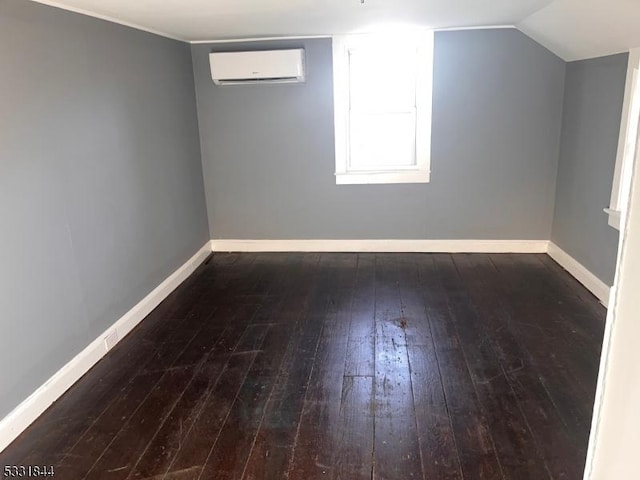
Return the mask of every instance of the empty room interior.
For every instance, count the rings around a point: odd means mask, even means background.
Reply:
[[[0,0],[0,478],[224,480],[411,480],[633,480],[639,477],[640,405],[640,177],[635,175],[640,107],[640,3],[629,0],[297,0],[59,0]]]

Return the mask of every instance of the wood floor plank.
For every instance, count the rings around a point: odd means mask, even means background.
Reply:
[[[219,435],[209,452],[203,468],[199,472],[200,478],[213,479],[232,479],[240,477],[244,470],[264,414],[266,404],[272,391],[291,337],[288,326],[281,322],[284,308],[295,299],[287,296],[287,291],[283,289],[282,272],[271,272],[275,278],[273,283],[266,287],[259,283],[255,285],[269,295],[269,301],[252,320],[260,322],[254,326],[265,325],[268,329],[260,350],[257,354]],[[191,475],[197,470],[179,475],[184,478]]]
[[[239,328],[223,331],[218,327],[212,327],[212,324],[205,324],[183,351],[173,362],[167,364],[165,370],[151,369],[151,371],[164,371],[162,379],[136,411],[135,416],[128,420],[104,450],[97,463],[92,466],[88,474],[90,478],[96,478],[109,472],[105,478],[126,478],[129,472],[143,453],[147,450],[149,442],[162,430],[164,420],[173,410],[172,397],[178,402],[182,397],[182,392],[192,384],[196,373],[202,371],[211,374],[210,364],[206,360],[207,354],[219,351],[226,353],[227,347],[225,341],[233,342],[232,338],[238,338],[238,333],[250,319],[255,311],[255,306],[241,306],[233,317]],[[247,331],[238,341],[239,345],[246,337],[254,337]],[[133,446],[128,441],[131,435],[136,435],[136,442]],[[82,442],[77,447],[78,451],[83,452],[86,444]],[[183,372],[176,383],[172,377],[177,373]],[[67,457],[67,464],[71,463],[73,469],[78,467]],[[160,388],[166,380],[170,384],[164,389]],[[102,432],[98,437],[104,440],[108,437]],[[186,381],[185,387],[180,387],[179,381]],[[163,416],[157,413],[161,405]],[[117,462],[122,465],[114,466]],[[206,343],[201,341],[206,338]],[[214,367],[214,372],[218,370]]]
[[[94,424],[79,439],[74,448],[55,465],[56,474],[64,478],[84,478],[93,467],[96,461],[108,447],[110,443],[120,431],[123,426],[136,411],[163,376],[165,372],[156,371],[142,374],[121,393],[117,401],[112,404]]]
[[[600,316],[588,315],[588,309],[581,308],[586,302],[563,295],[558,295],[559,290],[558,285],[564,275],[553,276],[554,281],[549,281],[546,267],[538,261],[538,257],[518,256],[513,259],[516,266],[524,272],[525,281],[551,300],[538,307],[542,318],[541,323],[549,328],[553,333],[550,340],[564,347],[558,352],[561,357],[561,361],[576,378],[584,390],[591,396],[595,393],[596,384],[593,380],[591,372],[599,367],[601,347],[601,339],[604,334],[604,329],[606,312],[602,306],[598,308]]]
[[[226,359],[222,355],[211,360],[215,363],[224,361],[224,368],[204,403],[191,427],[186,433],[166,472],[167,476],[180,472],[185,478],[197,479],[218,436],[235,401],[236,397],[255,358],[256,353],[247,355],[229,355]]]
[[[375,350],[374,413],[375,423],[373,479],[403,478],[408,479],[418,479],[423,477],[421,457],[415,415],[411,378],[404,326],[405,319],[402,314],[402,308],[398,285],[398,268],[392,255],[376,255],[375,330]]]
[[[344,376],[340,412],[340,424],[337,447],[334,452],[334,457],[331,470],[326,473],[331,480],[368,480],[372,479],[373,465],[372,453],[374,448],[373,376]]]
[[[374,368],[375,316],[375,269],[375,254],[358,254],[357,261],[356,283],[354,289],[349,330],[347,355],[345,369],[345,375],[367,376],[374,376],[375,372]]]
[[[143,452],[132,469],[128,478],[144,478],[166,472],[170,464],[197,418],[210,392],[215,380],[219,377],[222,361],[215,361],[215,346],[211,353],[211,359],[203,361],[196,369],[196,373],[170,415]],[[252,357],[259,354],[268,329],[266,325],[248,325],[246,329],[230,355],[248,355]],[[223,354],[222,359],[229,357]]]
[[[226,420],[218,438],[210,451],[200,477],[206,479],[234,479],[242,475],[264,413],[265,407],[272,390],[275,378],[275,374],[284,356],[289,337],[284,326],[276,324],[270,327],[260,352],[258,352]]]
[[[324,268],[319,264],[320,256],[315,261],[316,267],[310,275],[306,275],[301,285],[307,285],[305,301],[297,304],[298,308],[288,310],[283,314],[295,317],[295,327],[272,391],[266,405],[264,414],[248,459],[242,478],[253,479],[286,478],[295,446],[296,435],[313,366],[328,304],[327,282],[320,282]]]
[[[291,356],[296,358],[295,362],[284,361],[288,372],[279,377],[265,408],[265,412],[242,478],[252,479],[285,478],[288,471],[295,444],[296,433],[303,406],[305,393],[307,389],[315,352],[317,348],[318,338],[305,336],[301,338]]]
[[[185,367],[181,367],[167,371],[156,385],[149,392],[147,396],[109,444],[102,455],[98,457],[92,467],[84,478],[97,479],[125,479],[128,475],[135,462],[169,415],[185,389],[193,377],[196,369],[195,364]]]
[[[462,473],[448,408],[445,397],[441,376],[441,372],[437,356],[420,275],[421,266],[428,268],[434,265],[423,255],[406,255],[400,282],[402,295],[403,315],[406,319],[405,331],[407,338],[412,387],[416,412],[416,422],[418,430],[423,471],[426,478],[441,479],[462,479]]]
[[[511,299],[508,318],[513,317],[519,321],[506,322],[500,318],[496,319],[502,323],[502,335],[508,334],[519,344],[522,358],[521,365],[508,373],[509,379],[519,400],[520,405],[543,452],[554,478],[579,478],[582,474],[586,453],[588,434],[585,426],[586,420],[580,421],[576,413],[576,406],[565,403],[570,397],[578,395],[584,398],[584,394],[578,394],[573,379],[567,378],[567,372],[558,362],[555,354],[542,354],[543,350],[554,353],[554,348],[547,343],[553,336],[561,336],[558,331],[563,329],[548,325],[548,311],[531,317],[530,310],[536,311],[549,305],[560,305],[558,298],[567,294],[562,289],[552,292],[546,292],[530,280],[522,269],[515,264],[513,257],[490,255],[491,264],[481,272],[482,277],[495,279],[490,284],[495,291],[496,302],[503,303],[505,298]],[[552,293],[546,302],[539,302],[537,296]],[[591,374],[594,382],[598,368],[593,365]],[[584,409],[590,412],[591,407],[582,402]],[[566,343],[564,348],[570,348],[570,344]],[[531,307],[539,303],[543,306]]]
[[[590,429],[592,405],[585,402],[577,402],[570,400],[579,397],[593,398],[594,392],[582,385],[567,361],[567,357],[563,349],[571,350],[571,346],[563,343],[563,348],[559,348],[554,327],[550,325],[548,316],[550,305],[545,302],[537,303],[534,309],[526,299],[531,296],[530,283],[532,279],[529,273],[516,263],[517,256],[491,256],[492,260],[501,273],[506,294],[521,302],[527,308],[518,308],[518,320],[515,324],[519,338],[527,344],[527,349],[534,360],[531,364],[535,365],[544,388],[569,429],[583,438],[588,437]],[[591,383],[595,386],[595,377]]]
[[[524,336],[517,331],[518,305],[524,304],[524,299],[511,295],[505,294],[500,276],[489,256],[476,255],[467,260],[474,272],[475,280],[469,280],[472,292],[478,289],[482,292],[482,298],[475,303],[482,312],[487,326],[491,329],[495,347],[503,362],[508,380],[517,398],[520,409],[524,415],[542,453],[553,478],[579,478],[582,474],[582,463],[580,450],[567,434],[565,427],[559,414],[547,393],[541,378],[540,362],[528,350],[529,337]],[[540,341],[539,334],[533,341]],[[530,293],[523,291],[526,295]]]
[[[483,413],[489,424],[496,449],[504,474],[509,478],[536,479],[552,478],[550,472],[539,445],[520,409],[516,395],[509,382],[507,373],[512,366],[503,364],[496,350],[496,339],[491,331],[487,317],[478,305],[483,303],[487,294],[483,284],[475,280],[473,259],[477,256],[467,255],[458,255],[449,267],[450,273],[459,279],[462,292],[455,305],[450,306],[457,321],[458,334],[461,339]],[[472,299],[472,289],[476,294],[476,303]]]
[[[462,343],[457,331],[454,316],[449,307],[451,301],[459,294],[457,285],[447,269],[443,271],[443,265],[447,268],[451,265],[451,255],[441,254],[432,256],[433,266],[421,268],[421,279],[423,283],[427,305],[427,314],[430,320],[442,382],[461,467],[464,478],[479,479],[503,479],[504,475],[487,421],[483,415],[464,352]]]
[[[311,375],[296,436],[295,445],[290,468],[288,474],[289,478],[303,478],[307,479],[322,478],[333,469],[332,462],[337,445],[341,399],[351,313],[352,295],[356,278],[357,257],[352,255],[338,254],[324,254],[321,266],[326,269],[327,295],[327,310],[324,317],[322,332]]]
[[[169,467],[172,460],[180,448],[203,406],[222,369],[220,364],[210,364],[197,369],[196,373],[166,420],[137,460],[128,477],[133,479],[148,478],[156,476],[162,477]]]

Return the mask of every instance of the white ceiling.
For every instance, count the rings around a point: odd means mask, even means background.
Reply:
[[[357,0],[54,0],[34,0],[39,2],[110,20],[186,41],[197,41],[282,36],[326,35],[370,30],[385,25],[406,23],[437,28],[476,27],[502,25],[514,25],[566,60],[573,60],[621,52],[640,45],[640,0],[365,0],[364,5]]]

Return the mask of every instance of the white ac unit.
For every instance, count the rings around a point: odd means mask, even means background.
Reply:
[[[209,54],[212,79],[216,85],[229,85],[263,83],[291,83],[304,82],[305,76],[304,49],[288,49],[282,50],[230,52],[216,52]]]

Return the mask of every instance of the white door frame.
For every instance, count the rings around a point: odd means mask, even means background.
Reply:
[[[639,478],[638,456],[640,451],[640,135],[631,174],[624,180],[628,183],[622,187],[627,189],[626,204],[622,205],[619,248],[615,278],[607,317],[587,460],[584,480],[606,480]]]

